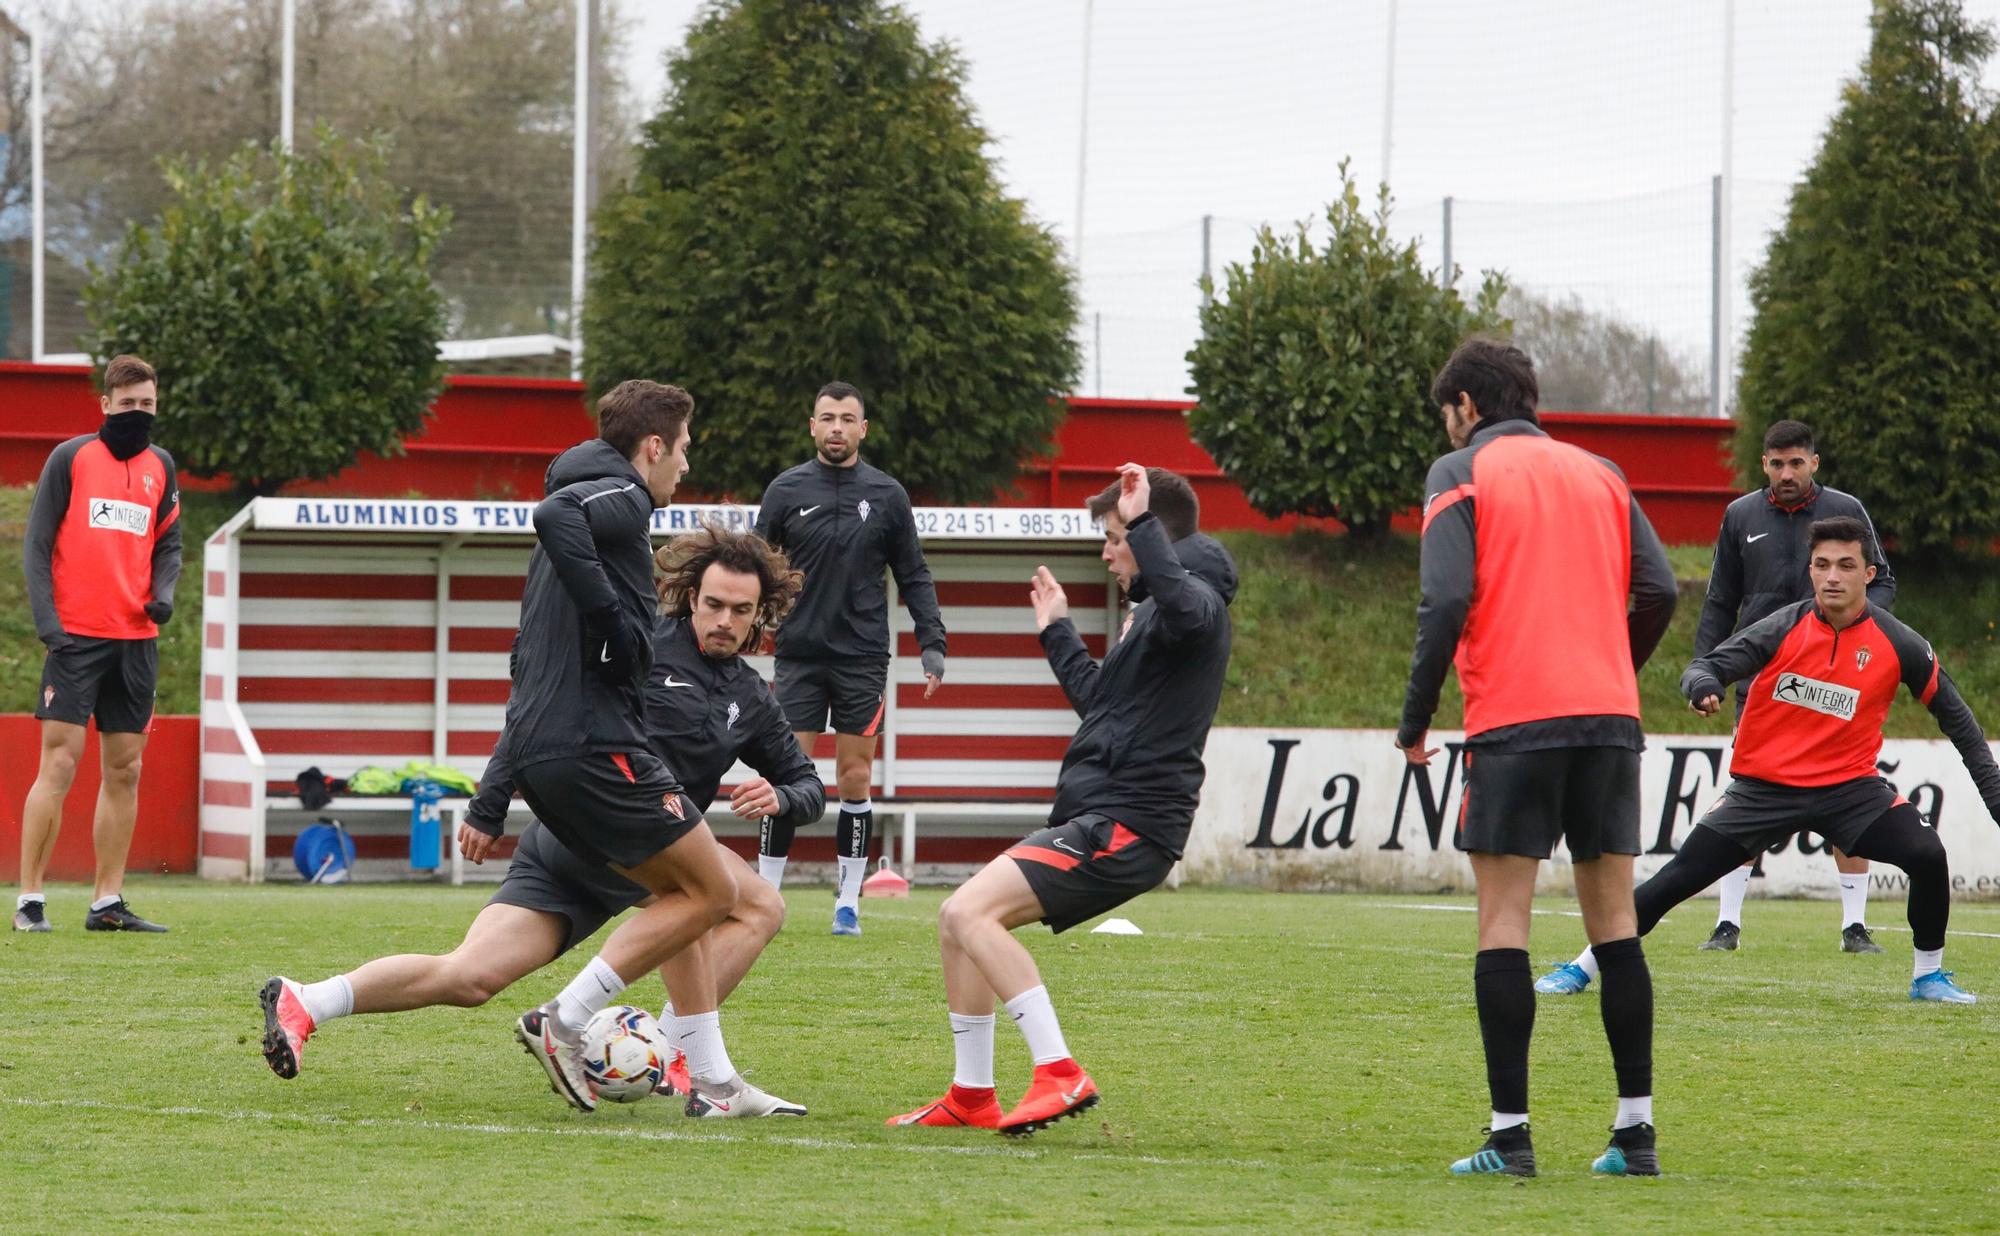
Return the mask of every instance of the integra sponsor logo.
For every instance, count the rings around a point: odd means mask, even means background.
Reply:
[[[1782,673],[1773,689],[1772,698],[1777,701],[1800,707],[1844,720],[1852,720],[1858,705],[1860,694],[1858,690],[1812,679],[1793,673]]]

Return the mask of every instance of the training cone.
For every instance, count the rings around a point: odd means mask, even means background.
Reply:
[[[1091,934],[1102,934],[1135,936],[1143,934],[1142,930],[1128,919],[1120,918],[1110,918],[1091,929]]]
[[[862,883],[862,897],[907,898],[910,892],[910,883],[891,868],[885,857],[879,870]]]

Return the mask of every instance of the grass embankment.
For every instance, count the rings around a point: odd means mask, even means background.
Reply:
[[[1402,535],[1374,545],[1303,530],[1285,537],[1233,531],[1220,537],[1237,559],[1243,585],[1234,606],[1236,642],[1218,725],[1393,728],[1399,719],[1414,634],[1418,576],[1418,543]],[[1991,733],[2000,725],[2000,644],[1994,640],[2000,612],[2000,563],[1945,563],[1899,560],[1897,615],[1934,642],[1943,664]],[[1669,547],[1682,595],[1670,631],[1640,677],[1643,717],[1650,732],[1727,734],[1728,716],[1704,720],[1686,709],[1677,682],[1692,654],[1694,630],[1704,596],[1712,545]],[[1892,737],[1937,737],[1936,724],[1922,708],[1902,693],[1884,731]],[[1456,677],[1448,679],[1435,723],[1438,729],[1458,728],[1463,717]]]
[[[1243,585],[1232,610],[1236,627],[1235,653],[1217,723],[1225,725],[1389,728],[1398,720],[1413,636],[1418,573],[1418,542],[1403,535],[1373,545],[1311,531],[1280,536],[1228,531],[1220,536],[1238,560]],[[2000,714],[2000,650],[1994,623],[2000,619],[2000,564],[1899,562],[1898,615],[1935,642],[1944,664],[1976,711]],[[242,502],[212,493],[183,493],[184,568],[177,591],[177,615],[161,635],[159,712],[172,715],[198,712],[200,685],[201,544]],[[0,487],[0,711],[31,709],[42,664],[21,570],[21,541],[32,490]],[[1697,718],[1681,702],[1676,685],[1690,655],[1712,547],[1698,544],[1668,550],[1683,589],[1671,631],[1640,679],[1647,728],[1660,733],[1728,733],[1727,722]],[[1933,737],[1937,728],[1922,708],[1903,696],[1892,712],[1887,731],[1893,737]],[[1461,724],[1462,706],[1455,678],[1448,679],[1435,726],[1448,730]],[[1985,715],[1989,730],[2000,721]]]

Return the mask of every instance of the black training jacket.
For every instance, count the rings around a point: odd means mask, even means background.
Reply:
[[[1897,584],[1862,502],[1847,493],[1815,484],[1808,499],[1794,508],[1780,507],[1767,488],[1739,497],[1726,510],[1716,544],[1707,594],[1697,625],[1693,655],[1703,658],[1727,638],[1786,606],[1813,597],[1809,571],[1810,525],[1816,520],[1842,516],[1857,517],[1867,526],[1879,569],[1867,590],[1870,604],[1884,610],[1892,609]]]
[[[1129,593],[1135,603],[1126,632],[1100,664],[1093,662],[1073,623],[1065,617],[1042,629],[1040,640],[1054,672],[1082,721],[1062,762],[1051,819],[1059,824],[1087,812],[1103,813],[1179,857],[1185,845],[1205,775],[1203,752],[1219,699],[1231,650],[1232,630],[1227,608],[1238,586],[1235,565],[1222,545],[1199,532],[1172,544],[1159,520],[1148,513],[1131,523],[1126,534],[1140,571]]]
[[[690,798],[707,811],[723,777],[738,758],[771,783],[781,805],[775,821],[797,827],[817,822],[825,812],[825,788],[814,765],[801,749],[768,686],[739,655],[716,659],[703,653],[686,619],[661,617],[653,639],[653,657],[645,688],[647,748],[664,762]],[[504,736],[467,811],[468,824],[499,837],[514,788]]]
[[[802,595],[775,637],[779,657],[809,659],[886,658],[891,650],[884,569],[891,571],[913,619],[919,648],[945,653],[947,638],[932,577],[924,558],[908,495],[895,479],[862,461],[850,467],[831,467],[816,458],[778,475],[765,490],[755,532],[769,543],[785,551],[792,566],[805,574]]]
[[[650,535],[653,506],[648,488],[629,461],[601,438],[571,447],[551,464],[546,480],[548,495],[533,513],[537,545],[531,556],[512,659],[512,684],[504,720],[512,766],[592,753],[645,751],[643,686],[648,656],[644,647],[627,680],[608,682],[593,665],[604,647],[603,629],[622,622],[632,627],[641,642],[652,627],[657,606]]]

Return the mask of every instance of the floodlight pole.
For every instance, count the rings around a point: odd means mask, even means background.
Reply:
[[[45,313],[46,291],[45,264],[44,147],[44,113],[42,39],[44,18],[38,10],[33,17],[29,33],[31,69],[31,203],[32,225],[31,279],[32,287],[31,322],[31,358],[38,362],[45,354]]]
[[[571,258],[571,377],[580,379],[582,371],[581,313],[585,291],[586,216],[588,207],[589,95],[591,29],[590,12],[592,0],[576,0],[575,92],[573,130],[573,180]]]
[[[1388,0],[1387,43],[1385,62],[1385,91],[1381,148],[1381,183],[1390,184],[1393,138],[1393,113],[1395,92],[1396,35],[1398,0]]]
[[[1733,304],[1733,282],[1731,244],[1733,177],[1733,113],[1735,46],[1735,0],[1725,0],[1722,79],[1720,173],[1715,182],[1715,292],[1712,352],[1715,371],[1713,378],[1713,415],[1719,418],[1729,415],[1733,370],[1733,338],[1731,324]]]
[[[1094,0],[1085,0],[1081,102],[1074,244],[1074,258],[1080,278],[1083,267],[1085,203],[1086,198],[1088,119],[1090,95],[1090,68],[1093,34]]]
[[[288,154],[294,147],[295,53],[296,0],[283,0],[281,15],[281,108],[279,138],[281,148]]]

